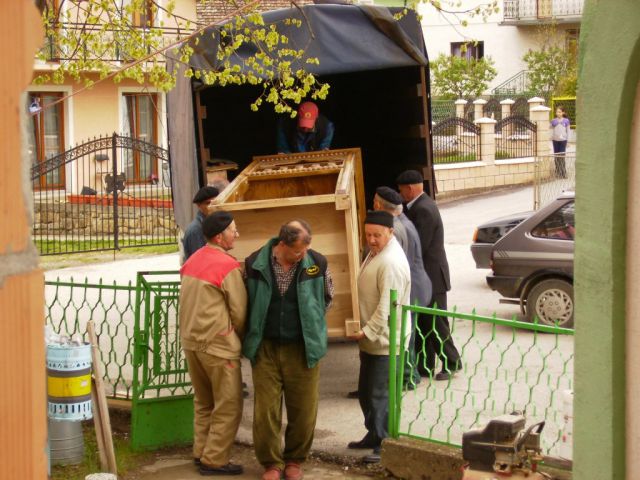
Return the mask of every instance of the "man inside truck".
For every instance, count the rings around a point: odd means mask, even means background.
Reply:
[[[276,140],[278,153],[295,153],[330,149],[335,129],[334,124],[323,115],[320,114],[318,107],[314,102],[308,101],[300,104],[296,118],[283,117],[279,119],[277,127],[277,136]]]

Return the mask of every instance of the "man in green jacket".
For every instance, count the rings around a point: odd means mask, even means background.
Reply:
[[[256,456],[265,469],[262,480],[280,480],[283,470],[285,480],[300,480],[303,475],[301,465],[306,459],[312,445],[318,407],[319,361],[327,352],[327,334],[325,311],[330,306],[333,295],[333,286],[325,257],[310,248],[312,230],[304,220],[293,220],[282,226],[278,235],[244,261],[249,301],[248,327],[243,346],[243,354],[251,361],[255,395],[253,433]],[[280,439],[283,397],[286,406],[288,422],[283,451]]]

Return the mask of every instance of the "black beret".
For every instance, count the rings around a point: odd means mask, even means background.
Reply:
[[[206,239],[210,239],[216,235],[222,232],[230,225],[233,220],[233,217],[230,212],[219,210],[205,217],[202,225],[203,233]]]
[[[402,205],[402,198],[399,193],[389,187],[385,186],[381,186],[376,189],[376,194],[383,199],[392,204],[397,205]]]
[[[368,211],[365,220],[364,224],[375,224],[384,226],[389,228],[393,228],[393,221],[394,219],[393,215],[388,212],[384,211]]]
[[[196,194],[193,199],[193,204],[198,204],[205,201],[218,196],[219,192],[217,188],[210,186],[205,186],[200,189]]]
[[[420,184],[424,181],[423,177],[421,173],[415,170],[406,170],[399,175],[396,179],[396,184],[399,185],[416,184]]]

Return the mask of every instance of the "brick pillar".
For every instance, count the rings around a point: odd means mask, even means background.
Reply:
[[[549,116],[550,108],[542,105],[538,105],[530,110],[530,120],[537,125],[536,156],[543,156],[551,154],[550,147],[550,125]]]
[[[44,291],[42,271],[38,269],[38,256],[30,237],[30,208],[27,201],[31,196],[31,182],[27,175],[29,158],[22,146],[26,142],[20,125],[30,125],[26,116],[23,92],[31,82],[35,55],[44,37],[40,18],[34,2],[16,1],[0,2],[0,41],[5,45],[14,45],[3,52],[4,63],[11,73],[0,77],[0,88],[3,100],[0,109],[0,129],[3,135],[3,145],[0,151],[0,176],[3,185],[0,189],[0,272],[0,412],[0,479],[47,479],[46,446],[46,388],[44,342]]]
[[[455,101],[456,113],[456,117],[459,118],[463,118],[465,117],[464,110],[465,112],[465,107],[468,102],[464,99],[459,99]],[[458,125],[456,129],[456,133],[459,138],[464,132],[464,128],[462,126]]]
[[[484,117],[484,106],[487,102],[486,100],[482,99],[478,99],[473,102],[474,106],[474,121],[478,120]]]
[[[505,117],[511,116],[511,112],[512,106],[515,102],[514,100],[510,99],[505,99],[500,102],[501,108],[501,115],[502,119],[507,118]]]
[[[542,98],[538,97],[534,97],[528,100],[531,121],[533,121],[531,118],[531,110],[539,106],[544,105],[545,100]]]
[[[480,127],[480,144],[481,156],[480,160],[489,164],[495,164],[495,128],[496,120],[486,117],[482,117],[473,122]]]

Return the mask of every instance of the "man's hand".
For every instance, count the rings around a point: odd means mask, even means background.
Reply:
[[[359,331],[350,336],[346,337],[353,340],[360,340],[366,337],[365,336],[364,331],[360,330]]]

